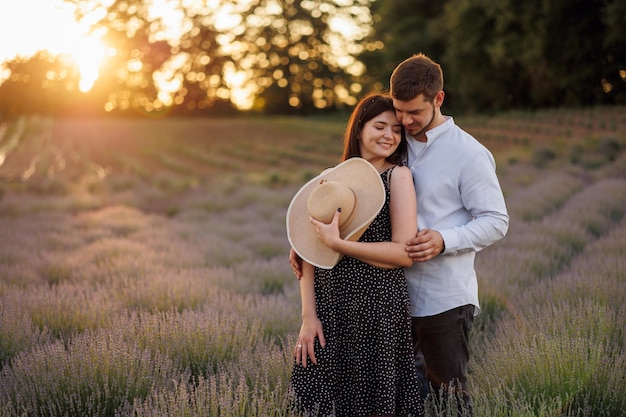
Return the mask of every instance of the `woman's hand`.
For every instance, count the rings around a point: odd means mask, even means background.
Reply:
[[[321,347],[325,347],[326,342],[324,336],[321,321],[316,316],[305,320],[304,318],[294,352],[294,356],[297,364],[302,364],[306,369],[307,363],[307,356],[310,357],[312,363],[317,365],[317,360],[314,349],[314,342],[316,337],[319,339]]]
[[[341,209],[338,209],[335,213],[332,222],[328,224],[321,222],[317,220],[310,216],[310,221],[314,226],[316,230],[317,237],[321,240],[324,245],[337,252],[337,242],[341,242],[342,238],[341,240],[339,229],[339,220],[341,213]]]

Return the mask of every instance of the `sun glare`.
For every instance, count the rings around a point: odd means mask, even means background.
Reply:
[[[61,0],[20,0],[22,1],[3,2],[0,6],[0,38],[12,40],[0,43],[0,63],[20,57],[26,58],[33,56],[36,52],[45,50],[54,55],[65,56],[77,66],[80,72],[80,90],[85,92],[90,90],[99,74],[99,66],[107,54],[107,50],[100,38],[102,34],[88,34],[90,28],[77,22],[74,15],[75,6]],[[1,75],[5,78],[11,75],[6,71],[2,71]]]
[[[99,69],[105,57],[111,53],[104,45],[98,37],[85,37],[78,40],[77,42],[68,53],[69,58],[77,65],[80,73],[80,80],[79,89],[83,92],[88,92],[99,77]]]
[[[178,4],[169,0],[153,0],[150,2],[148,19],[153,20],[158,19],[161,23],[162,27],[160,31],[155,34],[157,40],[165,40],[173,45],[177,44],[182,34],[185,16]]]

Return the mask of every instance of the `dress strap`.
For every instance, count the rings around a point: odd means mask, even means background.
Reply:
[[[394,169],[395,169],[397,165],[394,165],[394,166],[390,168],[385,172],[386,176],[386,184],[388,189],[390,190],[391,180],[392,173]]]

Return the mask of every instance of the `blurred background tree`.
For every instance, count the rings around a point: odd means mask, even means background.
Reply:
[[[368,76],[365,82],[371,84],[373,90],[388,89],[389,85],[388,79],[395,66],[405,59],[418,52],[423,52],[440,63],[446,47],[445,31],[441,27],[443,16],[444,8],[448,0],[437,1],[419,0],[408,2],[389,0],[371,2],[371,11],[373,18],[372,35],[368,38],[369,46],[359,57],[367,67]]]
[[[389,75],[395,65],[414,53],[423,52],[443,65],[445,79],[446,107],[463,112],[480,112],[519,108],[538,108],[560,106],[579,106],[621,104],[626,103],[626,0],[533,0],[522,2],[511,0],[444,0],[435,3],[419,0],[412,5],[392,0],[372,2],[375,17],[373,38],[384,42],[384,50],[366,54],[362,58],[371,73],[387,88],[388,84],[384,77]]]
[[[458,112],[483,112],[509,109],[626,104],[626,0],[531,0],[524,2],[509,0],[443,0],[439,2],[383,0],[249,0],[245,1],[65,0],[75,6],[76,20],[90,23],[93,33],[102,33],[102,40],[114,54],[108,55],[100,67],[99,76],[89,91],[82,91],[79,69],[69,61],[42,51],[30,57],[20,57],[3,64],[4,81],[0,85],[0,110],[1,114],[42,113],[183,114],[187,115],[232,114],[240,110],[277,114],[310,114],[340,110],[352,106],[360,96],[371,90],[388,89],[389,74],[397,64],[414,53],[423,52],[442,64],[446,81],[446,108]]]
[[[334,2],[315,0],[304,1],[284,0],[252,0],[242,12],[242,24],[236,32],[228,35],[228,45],[234,45],[232,52],[233,64],[239,73],[245,75],[249,89],[255,95],[253,108],[273,113],[309,113],[322,110],[335,110],[347,105],[354,105],[356,97],[361,91],[361,86],[354,79],[364,72],[365,66],[354,57],[363,49],[358,40],[369,34],[371,20],[368,1],[350,1]]]

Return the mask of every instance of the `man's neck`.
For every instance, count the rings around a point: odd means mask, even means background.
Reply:
[[[425,143],[426,141],[427,143],[427,132],[432,130],[437,127],[445,123],[446,119],[443,115],[438,109],[435,114],[435,116],[433,120],[429,125],[427,129],[426,129],[417,136],[413,137],[416,141]]]

